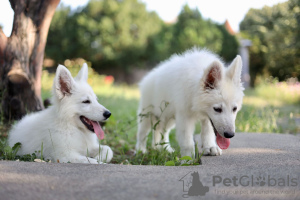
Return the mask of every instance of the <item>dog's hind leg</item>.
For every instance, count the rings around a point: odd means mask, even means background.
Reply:
[[[151,127],[151,121],[149,117],[147,118],[143,118],[139,117],[138,125],[137,140],[136,147],[136,151],[142,151],[144,153],[146,152],[147,138],[148,135]]]
[[[174,150],[170,145],[169,138],[169,134],[171,129],[174,125],[174,120],[171,121],[167,123],[165,123],[165,120],[161,120],[161,121],[155,123],[159,123],[155,127],[152,143],[152,147],[155,149],[160,149],[158,150],[166,149],[169,153],[174,152]],[[152,128],[154,128],[153,126]]]
[[[163,131],[161,127],[161,125],[157,125],[155,128],[155,130],[152,130],[153,134],[152,141],[152,147],[155,149],[161,149],[162,146],[160,145],[162,141]],[[152,129],[154,129],[153,126]]]
[[[163,146],[163,148],[167,150],[167,151],[171,153],[175,151],[171,146],[169,139],[169,134],[171,130],[172,129],[167,129],[163,135],[164,136],[162,140]]]
[[[174,128],[175,122],[175,120],[174,119],[170,119],[166,124],[164,129],[163,140],[162,138],[163,148],[165,149],[169,152],[171,153],[175,151],[174,150],[171,146],[169,139],[169,135],[170,131]]]

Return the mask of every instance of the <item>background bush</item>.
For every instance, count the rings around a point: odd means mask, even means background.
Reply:
[[[250,71],[253,85],[258,75],[263,76],[270,76],[277,77],[279,81],[287,80],[287,78],[294,77],[300,78],[300,0],[290,0],[271,7],[266,6],[261,9],[250,9],[240,25],[240,29],[242,32],[242,36],[252,40],[252,47],[250,47]]]
[[[54,16],[50,27],[46,50],[46,57],[51,58],[57,62],[63,62],[66,57],[70,59],[80,57],[90,61],[96,70],[106,68],[110,68],[127,70],[132,67],[145,68],[150,68],[155,66],[159,62],[167,58],[174,53],[180,53],[195,46],[208,48],[224,57],[225,61],[229,61],[236,56],[238,49],[238,43],[236,38],[225,30],[224,26],[202,17],[198,9],[192,9],[185,5],[180,13],[176,22],[169,24],[162,21],[155,12],[151,12],[147,11],[145,5],[137,0],[125,0],[121,1],[111,0],[91,0],[86,6],[74,11],[68,7],[62,6],[57,10]]]

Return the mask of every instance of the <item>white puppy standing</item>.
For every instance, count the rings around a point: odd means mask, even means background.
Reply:
[[[103,140],[104,133],[98,121],[105,121],[111,114],[105,107],[98,103],[97,98],[92,89],[87,83],[88,75],[88,69],[85,63],[74,80],[68,69],[61,65],[58,66],[53,86],[52,106],[45,110],[27,115],[19,122],[14,126],[9,135],[8,141],[10,146],[12,146],[19,141],[22,145],[17,155],[33,154],[36,151],[40,151],[43,145],[43,155],[45,159],[49,159],[55,162],[90,163],[97,164],[97,163],[108,162],[112,159],[113,153],[109,146],[99,145],[98,138]]]
[[[202,126],[201,130],[202,149],[205,155],[221,155],[223,149],[228,149],[230,142],[229,138],[233,137],[235,132],[235,121],[237,113],[241,108],[243,96],[243,88],[240,80],[242,64],[240,56],[237,56],[228,68],[225,68],[221,60],[214,54],[208,51],[203,50],[199,50],[195,48],[180,55],[175,55],[154,69],[141,81],[140,85],[141,97],[138,112],[138,128],[136,150],[140,150],[146,153],[146,143],[148,134],[153,125],[155,125],[152,144],[154,148],[166,148],[169,152],[173,151],[169,144],[169,133],[176,123],[176,137],[180,147],[182,156],[194,156],[195,153],[193,135],[196,121],[200,121]]]

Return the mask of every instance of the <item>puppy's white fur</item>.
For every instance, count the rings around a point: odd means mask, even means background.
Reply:
[[[12,146],[19,141],[22,145],[17,155],[31,154],[36,151],[40,151],[43,144],[43,155],[45,159],[49,159],[53,162],[58,162],[87,163],[91,163],[95,164],[104,162],[108,162],[113,158],[113,153],[110,147],[103,145],[99,145],[98,139],[95,133],[91,132],[82,122],[78,117],[83,116],[94,121],[103,121],[106,119],[103,115],[104,111],[109,111],[105,107],[98,103],[97,98],[92,89],[87,83],[88,75],[88,69],[85,63],[74,80],[68,69],[61,65],[58,66],[53,86],[52,106],[45,110],[27,115],[19,122],[14,126],[9,135],[8,143]],[[82,102],[89,99],[90,103],[84,103]]]
[[[140,85],[141,97],[138,112],[138,128],[136,149],[146,152],[146,144],[147,136],[151,128],[155,127],[152,144],[154,148],[165,148],[169,151],[173,151],[169,144],[169,131],[176,125],[176,137],[181,149],[181,156],[193,156],[195,150],[193,136],[195,124],[199,120],[202,125],[202,149],[205,155],[221,155],[222,151],[216,143],[216,138],[212,124],[213,123],[218,133],[223,137],[225,132],[234,133],[235,129],[235,120],[237,112],[242,108],[243,88],[240,80],[242,64],[240,56],[237,56],[228,68],[224,68],[224,63],[214,54],[208,51],[195,48],[180,55],[174,55],[168,60],[162,63],[154,69],[141,81]],[[222,113],[218,113],[213,109],[217,107],[222,109]],[[232,110],[236,107],[236,111]]]

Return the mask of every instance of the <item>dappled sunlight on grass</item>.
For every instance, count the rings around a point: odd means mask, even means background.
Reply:
[[[249,132],[265,132],[288,133],[299,133],[300,131],[299,118],[300,120],[300,84],[295,79],[291,79],[286,82],[279,82],[274,79],[270,79],[260,84],[254,89],[249,89],[245,91],[245,96],[243,102],[243,107],[238,115],[237,119],[236,124],[238,131]]]
[[[278,118],[279,114],[279,110],[271,107],[266,107],[256,108],[258,107],[244,105],[241,111],[238,113],[236,121],[236,126],[237,132],[279,132],[283,131],[278,127],[276,120]]]
[[[270,99],[268,100],[261,97],[255,96],[247,96],[247,93],[243,100],[243,105],[254,106],[252,107],[262,108],[268,106],[284,106],[284,102],[283,102],[280,100],[274,99]]]
[[[255,87],[255,89],[249,89],[245,91],[245,93],[244,104],[258,107],[271,106],[284,106],[288,104],[291,104],[300,105],[300,84],[297,80],[292,78],[287,80],[287,82],[279,82],[275,79],[269,78]]]
[[[139,91],[137,86],[118,85],[110,86],[93,86],[92,84],[92,87],[95,93],[100,96],[110,97],[123,98],[127,100],[134,99],[134,100],[138,100],[140,96]]]

